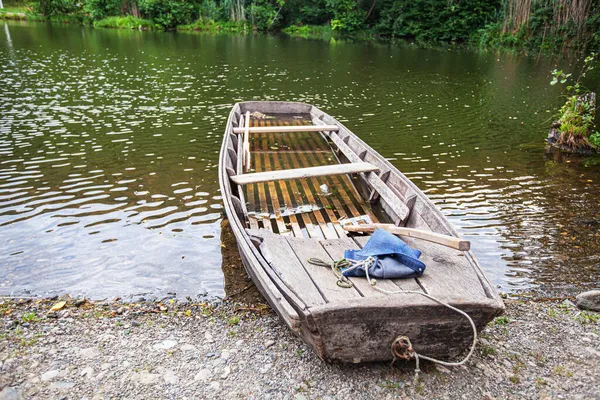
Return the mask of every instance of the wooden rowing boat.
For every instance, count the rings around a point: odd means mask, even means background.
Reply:
[[[409,337],[416,352],[433,357],[455,357],[468,347],[474,338],[470,323],[459,314],[419,294],[423,292],[468,313],[479,330],[505,309],[502,301],[484,274],[472,252],[457,250],[466,248],[449,222],[426,196],[401,172],[335,119],[311,105],[292,102],[243,102],[234,105],[228,119],[219,159],[219,176],[225,211],[229,219],[245,268],[265,298],[286,324],[307,343],[323,360],[347,362],[379,361],[392,359],[391,344],[399,336]],[[396,231],[406,243],[424,252],[421,258],[428,268],[420,279],[377,280],[377,287],[389,292],[406,291],[410,293],[387,294],[374,289],[365,278],[351,278],[352,288],[340,287],[332,270],[308,262],[309,257],[330,261],[343,257],[344,250],[362,248],[370,236],[349,232],[342,225],[349,222],[356,226],[348,230],[362,230],[360,222],[392,224],[405,230]]]

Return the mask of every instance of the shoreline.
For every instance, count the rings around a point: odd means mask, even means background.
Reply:
[[[289,26],[277,32],[257,32],[249,25],[240,24],[231,22],[217,22],[213,21],[203,22],[197,21],[191,24],[179,25],[172,29],[168,30],[148,20],[137,19],[133,22],[126,20],[130,17],[108,17],[102,20],[94,22],[84,15],[80,14],[61,14],[47,17],[29,12],[4,12],[0,11],[0,20],[32,22],[46,22],[64,24],[72,24],[82,26],[89,26],[95,29],[110,29],[131,30],[155,32],[183,32],[199,34],[218,34],[244,36],[255,34],[270,36],[282,36],[306,40],[331,41],[338,41],[354,43],[370,43],[393,44],[411,47],[419,49],[483,51],[494,51],[527,56],[538,56],[542,54],[548,56],[569,56],[577,54],[582,50],[565,48],[558,52],[535,48],[499,46],[482,46],[475,43],[466,42],[462,43],[445,42],[421,42],[404,38],[379,36],[367,30],[355,32],[352,36],[346,37],[332,34],[330,29],[314,29],[318,28],[328,28],[320,26]],[[125,21],[123,25],[118,25],[118,19]],[[304,31],[304,27],[311,28]],[[315,34],[309,32],[315,30]]]
[[[543,399],[566,398],[591,399],[600,397],[597,381],[600,374],[600,314],[579,311],[570,301],[536,302],[506,301],[507,311],[484,329],[473,358],[464,367],[443,367],[428,363],[423,366],[418,383],[414,385],[414,362],[379,363],[348,365],[325,364],[262,303],[251,304],[229,301],[193,303],[171,300],[159,302],[124,303],[118,300],[99,302],[69,300],[59,311],[49,311],[60,301],[14,301],[0,300],[2,320],[0,351],[0,398],[26,398],[47,399],[68,395],[87,399],[122,398],[264,398],[297,400],[347,398],[478,398]]]

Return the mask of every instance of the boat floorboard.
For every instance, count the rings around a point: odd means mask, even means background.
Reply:
[[[248,213],[250,229],[262,228],[287,236],[327,239],[346,237],[346,233],[340,225],[339,220],[366,216],[366,220],[378,222],[367,203],[362,199],[348,175],[340,175],[291,180],[285,180],[245,185],[245,196],[248,203]],[[310,167],[337,164],[338,160],[325,138],[317,132],[296,132],[292,133],[253,133],[249,139],[252,170],[257,172]],[[251,119],[250,126],[311,125],[310,118],[306,117],[301,119]],[[325,193],[320,187],[327,187]]]

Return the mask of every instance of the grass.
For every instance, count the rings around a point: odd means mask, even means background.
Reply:
[[[481,345],[480,347],[482,356],[486,357],[494,355],[497,353],[495,348],[493,346],[485,345]]]
[[[120,16],[113,16],[94,22],[94,27],[99,28],[135,29],[142,30],[164,30],[162,26],[156,24],[149,20],[138,18],[131,16],[122,17]]]
[[[575,316],[575,320],[576,320],[583,325],[592,324],[596,324],[600,322],[600,314],[592,312],[584,311],[582,311]]]
[[[332,30],[330,25],[292,25],[285,28],[281,31],[289,36],[296,37],[309,38],[330,39],[332,36]]]
[[[226,22],[210,20],[203,20],[201,19],[191,24],[177,26],[176,30],[183,31],[191,31],[202,32],[217,33],[221,32],[228,33],[245,33],[251,31],[251,27],[247,23],[230,21]]]
[[[494,319],[494,323],[497,325],[506,325],[510,322],[508,317],[506,316],[500,316]]]
[[[2,9],[0,9],[0,14],[7,13],[25,13],[29,11],[28,7],[24,6],[16,6],[12,7],[6,7]]]

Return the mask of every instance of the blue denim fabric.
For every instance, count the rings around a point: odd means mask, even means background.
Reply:
[[[373,234],[365,246],[360,250],[345,250],[344,258],[360,261],[365,259],[370,256],[376,257],[377,261],[369,270],[369,275],[375,278],[386,279],[410,278],[423,276],[426,266],[423,262],[418,259],[422,253],[418,250],[410,247],[406,243],[396,236],[382,229],[377,229]],[[364,266],[351,271],[341,271],[346,276],[355,277],[365,276]]]

